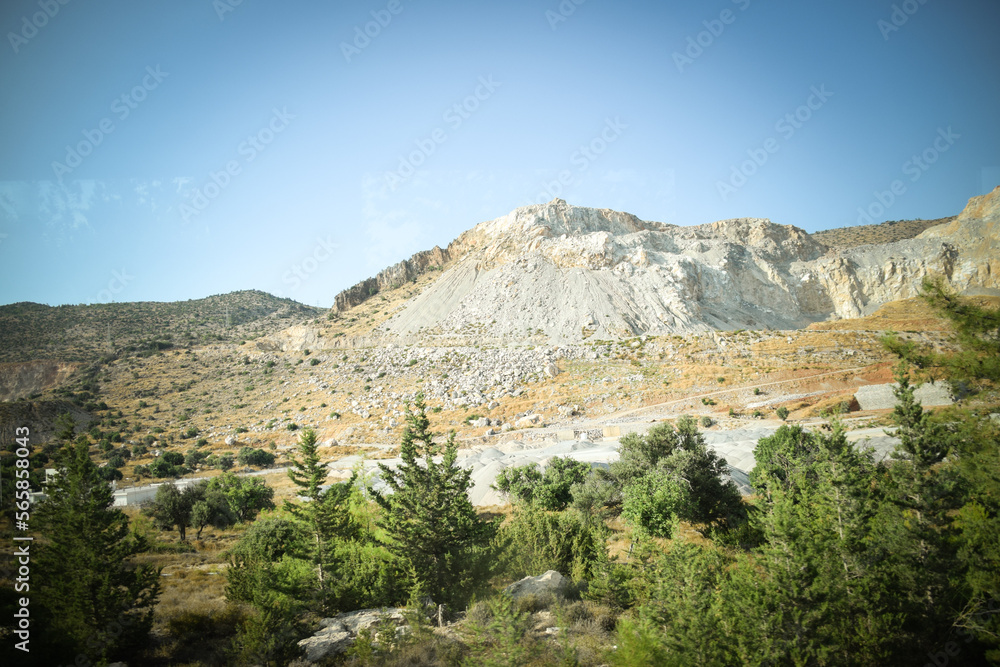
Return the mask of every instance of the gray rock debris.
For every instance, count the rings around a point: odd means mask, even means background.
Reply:
[[[305,651],[305,661],[312,663],[343,653],[352,645],[360,631],[374,627],[385,619],[392,620],[398,627],[406,624],[402,608],[384,608],[382,609],[368,609],[338,614],[332,618],[326,618],[321,621],[321,629],[312,636],[297,642]]]
[[[550,594],[560,596],[564,595],[569,584],[568,580],[555,570],[550,570],[536,577],[528,576],[506,587],[504,591],[515,599],[529,595],[539,595]]]

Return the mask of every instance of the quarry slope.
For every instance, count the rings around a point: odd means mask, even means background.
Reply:
[[[628,213],[573,206],[558,198],[547,204],[520,208],[502,217],[478,224],[444,248],[423,252],[336,296],[336,310],[343,314],[379,291],[393,289],[439,268],[442,272],[372,332],[378,337],[431,344],[465,339],[501,344],[540,337],[554,343],[576,343],[589,338],[611,340],[644,334],[655,335],[741,329],[798,329],[815,322],[866,316],[886,302],[914,297],[924,276],[942,275],[960,292],[989,293],[999,287],[996,253],[1000,188],[972,200],[959,217],[911,238],[889,243],[832,249],[799,228],[774,224],[765,219],[741,218],[688,227],[643,221]]]

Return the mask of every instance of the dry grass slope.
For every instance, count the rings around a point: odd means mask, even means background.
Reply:
[[[948,223],[954,220],[953,216],[932,220],[915,220],[889,221],[874,225],[861,225],[827,230],[813,233],[812,237],[818,241],[832,248],[842,249],[871,244],[882,244],[895,242],[915,237],[927,229],[935,226]]]

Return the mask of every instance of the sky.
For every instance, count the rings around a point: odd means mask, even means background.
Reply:
[[[816,0],[768,3],[758,0],[643,2],[599,0],[360,0],[353,2],[230,0],[104,0],[4,0],[0,19],[0,304],[28,301],[50,304],[186,300],[251,288],[328,308],[337,293],[420,250],[445,245],[465,230],[522,206],[562,198],[573,204],[627,211],[647,220],[690,226],[736,217],[759,217],[812,231],[892,220],[949,216],[1000,183],[1000,4],[994,0]]]

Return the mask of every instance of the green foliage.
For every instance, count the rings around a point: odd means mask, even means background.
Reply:
[[[210,456],[209,452],[192,448],[183,458],[183,462],[189,469],[199,465],[206,460]]]
[[[623,491],[622,516],[632,525],[642,532],[655,537],[671,537],[676,530],[681,518],[693,514],[692,499],[687,484],[665,470],[652,472],[629,483]]]
[[[787,407],[783,406],[776,409],[776,414],[780,420],[785,421],[789,415],[789,411]]]
[[[452,432],[444,446],[434,443],[422,395],[415,400],[416,413],[407,408],[407,422],[400,449],[401,464],[394,469],[379,463],[382,478],[392,494],[376,494],[375,499],[385,512],[378,523],[388,536],[387,547],[394,553],[410,563],[416,581],[436,602],[459,603],[472,593],[474,587],[483,583],[490,558],[488,547],[495,533],[495,525],[480,520],[468,497],[471,472],[456,465],[457,447]]]
[[[187,486],[183,491],[179,490],[173,482],[160,486],[152,503],[145,511],[154,521],[157,526],[164,530],[170,530],[176,527],[181,541],[186,541],[186,530],[191,524],[191,514],[194,504],[204,497],[205,483]]]
[[[287,474],[291,480],[300,490],[306,501],[303,505],[286,502],[286,509],[294,516],[303,522],[311,536],[309,547],[302,552],[316,567],[317,581],[320,588],[324,587],[324,565],[329,559],[330,541],[335,538],[349,539],[355,536],[356,527],[347,507],[356,476],[344,483],[334,484],[324,492],[321,488],[327,476],[327,467],[319,461],[317,434],[313,429],[307,429],[300,434],[299,445],[300,458],[293,458]]]
[[[493,487],[515,502],[534,504],[544,510],[561,511],[573,501],[572,486],[585,482],[591,471],[590,464],[565,457],[555,457],[549,461],[543,475],[539,470],[538,464],[533,463],[503,470],[499,473]]]
[[[31,652],[33,664],[60,664],[72,662],[78,654],[85,654],[95,661],[129,658],[145,641],[152,625],[153,606],[159,593],[159,570],[149,566],[135,566],[132,557],[146,550],[147,544],[130,533],[127,518],[120,510],[113,509],[113,495],[109,486],[99,478],[97,468],[88,456],[86,447],[78,445],[62,452],[58,462],[60,473],[47,488],[48,500],[38,506],[32,518],[38,537],[31,547],[31,598],[33,621]]]
[[[898,428],[896,434],[901,440],[896,455],[911,460],[919,467],[925,468],[941,462],[952,447],[951,434],[945,425],[935,421],[929,413],[924,411],[914,396],[914,388],[910,383],[905,364],[896,367],[894,375],[898,385],[894,390],[896,401],[892,417]]]
[[[275,508],[273,501],[274,491],[261,477],[242,477],[226,471],[208,481],[208,491],[217,490],[224,494],[237,522],[250,522],[254,520],[259,512]]]
[[[901,340],[892,333],[883,338],[883,344],[902,359],[920,368],[938,371],[955,380],[1000,382],[1000,310],[983,308],[974,304],[971,300],[962,298],[949,288],[942,279],[925,279],[922,285],[920,296],[940,315],[946,318],[955,330],[955,341],[961,349],[953,354],[919,349],[915,343]]]
[[[720,476],[729,473],[725,461],[707,449],[703,436],[698,431],[694,419],[685,415],[679,419],[676,430],[669,424],[658,425],[644,435],[632,433],[620,439],[620,460],[612,464],[611,473],[622,487],[622,514],[639,529],[653,536],[670,536],[678,520],[707,525],[707,529],[732,527],[745,520],[745,511],[739,493],[734,484],[722,481]]]
[[[231,507],[225,494],[221,490],[208,488],[206,484],[202,497],[194,502],[191,509],[190,520],[191,524],[196,530],[196,539],[200,539],[201,533],[206,526],[211,525],[221,530],[236,523],[237,518]]]
[[[598,564],[607,558],[605,543],[606,529],[601,525],[586,521],[582,515],[575,511],[559,512],[548,512],[531,505],[526,505],[517,509],[509,521],[500,527],[497,538],[501,553],[503,574],[507,579],[514,580],[554,569],[578,581],[590,578]]]
[[[236,456],[236,460],[242,465],[247,466],[268,467],[274,464],[275,456],[269,452],[262,449],[244,446],[239,449]]]
[[[68,442],[73,439],[75,432],[75,421],[71,413],[67,412],[59,415],[56,419],[55,424],[55,437],[60,441]]]
[[[308,534],[301,523],[287,517],[270,516],[261,518],[253,523],[227,555],[228,562],[226,595],[229,600],[246,602],[259,607],[265,606],[278,599],[297,600],[308,597],[307,592],[314,587],[315,574],[307,561],[295,558],[294,554],[301,552],[308,542]]]
[[[187,473],[187,469],[183,467],[184,458],[181,454],[174,452],[164,452],[146,467],[150,476],[158,478],[175,477],[179,477]]]
[[[259,665],[263,667],[282,667],[294,660],[303,652],[298,645],[298,639],[307,634],[307,628],[299,617],[300,607],[289,600],[273,601],[268,607],[259,607],[245,619],[234,641],[232,653],[234,664],[245,665]]]

